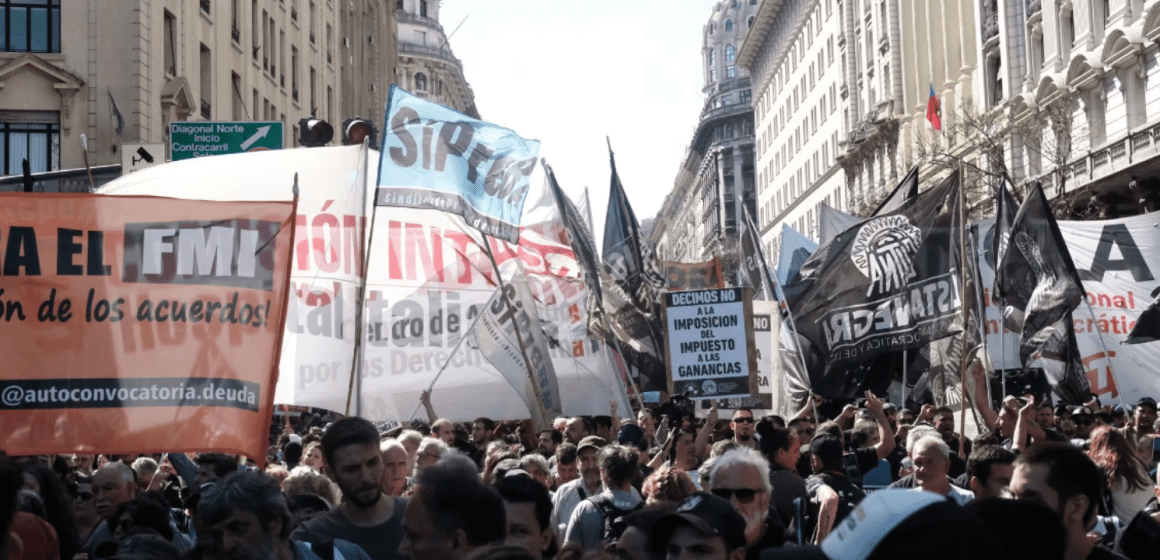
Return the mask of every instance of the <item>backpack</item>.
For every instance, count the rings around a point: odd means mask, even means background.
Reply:
[[[601,540],[607,545],[616,543],[627,528],[626,518],[631,514],[642,509],[644,505],[643,500],[631,509],[622,509],[616,506],[610,496],[602,494],[586,499],[599,508],[604,517],[604,522]]]

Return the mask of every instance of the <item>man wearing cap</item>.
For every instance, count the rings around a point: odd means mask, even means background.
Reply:
[[[600,450],[607,445],[607,441],[595,436],[589,436],[582,439],[577,447],[577,463],[579,464],[580,477],[572,481],[559,486],[553,498],[552,523],[559,535],[564,535],[574,510],[580,502],[603,491],[600,471],[597,461],[597,456]]]
[[[600,477],[605,490],[580,502],[574,509],[564,535],[564,545],[576,545],[588,551],[596,550],[602,539],[606,538],[604,530],[608,516],[618,513],[625,515],[643,506],[643,499],[637,490],[631,486],[638,469],[639,459],[635,450],[629,447],[615,444],[606,447],[599,452],[598,460]]]
[[[244,472],[224,478],[205,491],[199,499],[197,511],[209,543],[213,543],[213,557],[228,558],[243,558],[251,560],[320,560],[321,541],[316,541],[315,547],[308,543],[291,540],[291,514],[278,484],[273,478],[254,472]],[[358,545],[335,538],[327,547],[331,558],[341,557],[347,560],[371,560]]]
[[[1088,406],[1074,406],[1070,411],[1072,420],[1076,427],[1075,436],[1071,442],[1074,445],[1086,448],[1088,439],[1093,428],[1094,420],[1094,414]]]
[[[817,537],[815,542],[819,542],[863,500],[866,494],[848,479],[843,462],[844,449],[840,439],[827,433],[819,433],[810,443],[812,475],[806,479],[807,490],[811,499],[818,507],[818,513],[814,517]]]
[[[773,547],[780,547],[785,541],[785,529],[780,520],[778,513],[770,509],[770,493],[772,489],[769,479],[769,463],[758,452],[745,448],[738,448],[721,455],[712,465],[704,488],[715,495],[727,500],[744,519],[747,554],[747,558],[757,560],[762,550]]]
[[[744,528],[744,520],[727,501],[711,494],[695,493],[685,498],[675,512],[662,517],[653,527],[653,546],[655,558],[663,557],[667,560],[743,560],[746,555]]]
[[[733,432],[733,441],[745,447],[756,450],[760,447],[756,435],[756,428],[755,419],[751,410],[747,408],[741,408],[734,411],[730,424],[730,428]]]
[[[1103,474],[1100,468],[1081,450],[1075,446],[1055,442],[1032,445],[1017,459],[1010,490],[1016,499],[1040,502],[1053,510],[1060,518],[1067,532],[1065,560],[1119,560],[1124,558],[1097,544],[1086,536],[1096,523],[1099,504],[1103,490]],[[1077,416],[1074,408],[1071,416]]]

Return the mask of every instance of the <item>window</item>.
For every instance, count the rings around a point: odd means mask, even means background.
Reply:
[[[252,12],[251,16],[252,28],[252,33],[251,38],[253,43],[252,48],[252,57],[257,62],[259,52],[261,45],[260,41],[261,33],[258,5],[258,0],[252,0]],[[172,38],[172,34],[167,32],[167,37]],[[167,11],[167,17],[171,17]]]
[[[733,0],[731,4],[731,8],[733,9],[737,9],[739,5],[737,0]]]
[[[727,78],[735,78],[736,76],[736,70],[735,66],[729,65],[731,66],[727,66],[726,71]]]
[[[171,76],[176,76],[175,59],[175,17],[168,10],[164,10],[164,36],[163,41],[164,61],[166,73]]]
[[[204,119],[211,119],[212,76],[212,58],[210,49],[206,45],[200,44],[200,83],[201,105],[201,114]]]
[[[235,72],[231,72],[231,84],[233,91],[231,96],[232,100],[232,117],[234,121],[239,121],[245,118],[243,100],[240,92],[241,84],[241,77]]]
[[[751,28],[753,24],[755,17],[756,16],[749,16],[749,17],[747,21],[747,28]]]
[[[726,20],[725,25],[725,32],[729,32],[733,30],[733,21],[731,20]]]
[[[711,66],[715,65],[715,49],[710,49],[709,54],[708,60],[708,64]]]
[[[733,44],[727,44],[725,51],[725,62],[733,62],[735,59],[735,50]]]
[[[426,0],[420,0],[420,15],[423,17],[428,17],[428,4]]]
[[[38,173],[59,169],[60,133],[59,114],[55,112],[0,112],[0,149],[3,149],[2,175],[18,175],[23,173],[22,161],[28,159],[31,173]]]
[[[422,91],[427,91],[427,79],[426,75],[420,72],[415,74],[415,86],[417,90]]]
[[[717,80],[716,71],[715,69],[710,69],[710,73],[709,80],[710,82],[714,82]]]
[[[743,90],[739,95],[739,102],[743,104],[751,103],[751,90]]]

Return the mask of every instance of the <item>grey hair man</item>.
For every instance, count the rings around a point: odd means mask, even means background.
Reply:
[[[710,470],[704,489],[728,501],[745,520],[746,549],[759,551],[771,547],[780,547],[785,541],[785,529],[776,513],[771,511],[770,504],[772,487],[769,476],[770,468],[768,461],[757,451],[744,447],[728,451],[717,459]]]
[[[147,457],[140,457],[133,462],[132,468],[136,475],[138,487],[141,492],[147,491],[154,477],[158,470],[158,463],[151,458]]]
[[[431,437],[426,437],[421,440],[417,451],[413,475],[417,477],[424,469],[435,464],[449,449],[446,443],[439,439]]]
[[[950,465],[950,449],[941,436],[925,436],[914,443],[912,456],[915,468],[915,475],[918,485],[915,489],[935,493],[953,500],[960,505],[964,505],[974,499],[974,493],[970,491],[961,489],[950,483],[948,476]]]
[[[199,500],[197,514],[201,521],[206,542],[211,544],[215,556],[226,558],[242,558],[250,560],[322,560],[310,544],[290,540],[291,516],[284,496],[274,478],[255,472],[246,472],[224,478],[206,490]],[[331,557],[341,557],[353,560],[369,560],[369,556],[357,545],[337,538],[331,546],[341,554],[330,553]]]
[[[89,540],[88,554],[90,558],[94,558],[96,548],[105,542],[114,541],[112,531],[108,524],[121,504],[133,500],[139,492],[134,471],[128,466],[120,462],[109,462],[94,474],[92,484],[93,500],[95,509],[103,520],[94,531]]]

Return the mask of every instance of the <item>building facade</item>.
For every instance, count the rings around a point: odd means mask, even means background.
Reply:
[[[703,65],[705,102],[682,166],[658,214],[651,237],[661,259],[679,262],[705,262],[716,256],[721,258],[723,273],[732,280],[737,275],[740,229],[746,209],[752,215],[756,210],[755,171],[752,88],[748,71],[738,63],[737,54],[759,8],[758,0],[728,0],[717,3],[709,20],[703,28]]]
[[[20,174],[22,159],[29,159],[33,173],[84,167],[86,162],[94,166],[121,164],[121,143],[167,143],[171,121],[283,121],[286,148],[297,145],[299,119],[313,115],[336,126],[346,117],[358,115],[380,121],[396,59],[395,12],[386,0],[144,0],[111,2],[44,0],[40,2],[0,4],[5,28],[0,54],[0,124],[3,128],[3,175]]]
[[[841,3],[837,0],[765,0],[756,14],[754,28],[746,39],[739,56],[740,63],[749,69],[754,81],[757,140],[757,165],[758,221],[767,253],[772,260],[776,257],[783,225],[788,225],[804,235],[817,239],[820,203],[846,211],[850,203],[843,170],[838,161],[842,153],[847,127],[843,125]]]
[[[446,35],[439,21],[439,2],[435,0],[396,0],[396,15],[398,22],[398,48],[397,85],[418,96],[440,104],[477,119],[479,115],[475,105],[473,93],[463,73],[462,63],[453,55]]]

